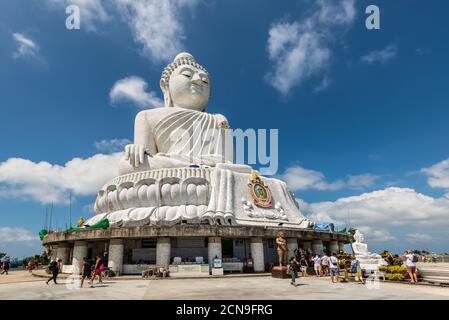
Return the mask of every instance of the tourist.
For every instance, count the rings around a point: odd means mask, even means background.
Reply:
[[[314,258],[313,257],[314,269],[315,273],[317,277],[320,277],[321,275],[321,259],[320,255],[316,254]]]
[[[325,276],[329,276],[329,258],[327,254],[325,252],[321,259],[321,264],[322,274]]]
[[[303,277],[306,277],[307,275],[307,269],[309,265],[307,260],[305,256],[306,255],[301,255],[301,257],[299,263],[301,272]]]
[[[405,254],[406,260],[407,271],[410,277],[410,283],[413,284],[418,282],[417,277],[416,269],[416,265],[415,262],[417,261],[417,257],[413,253],[411,250],[407,250]]]
[[[339,281],[339,275],[338,260],[334,253],[332,253],[328,260],[329,264],[330,271],[331,277],[331,281],[334,283],[338,283]]]
[[[81,272],[80,271],[81,279],[80,288],[82,288],[85,279],[90,277],[91,273],[91,266],[89,262],[87,257],[84,257],[83,260]]]
[[[52,260],[49,265],[49,269],[52,274],[52,278],[51,276],[46,282],[47,286],[52,279],[56,285],[57,283],[58,285],[57,280],[58,275],[62,268],[62,260],[57,258],[56,260]]]
[[[292,285],[296,286],[296,279],[298,271],[298,266],[299,264],[295,257],[291,257],[289,263],[287,267],[287,273],[291,275],[292,278],[291,283]]]
[[[10,266],[10,257],[7,255],[5,255],[1,260],[2,266],[1,270],[2,270],[0,274],[2,274],[6,273],[7,276]]]
[[[31,272],[32,274],[33,266],[33,261],[34,260],[30,259],[27,264],[27,268],[30,274]]]
[[[356,282],[364,283],[361,266],[360,267],[360,263],[353,255],[351,263],[351,273],[353,273]]]
[[[10,269],[10,264],[9,260],[5,260],[2,265],[2,270],[0,274],[4,274],[4,272],[7,276],[8,275],[9,267]]]
[[[91,286],[92,287],[93,287],[93,283],[97,275],[98,275],[99,279],[99,283],[102,283],[102,272],[104,269],[104,264],[101,257],[100,256],[96,256],[96,259],[94,267],[92,274],[92,276],[89,282]]]

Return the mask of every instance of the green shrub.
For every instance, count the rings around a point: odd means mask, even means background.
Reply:
[[[380,265],[379,270],[384,272],[388,274],[405,273],[406,273],[407,269],[406,266],[381,266]]]
[[[391,281],[403,281],[405,278],[403,274],[401,273],[387,273],[386,275],[386,279],[390,280]]]

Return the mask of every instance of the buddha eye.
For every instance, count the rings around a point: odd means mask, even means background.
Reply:
[[[192,76],[191,72],[189,71],[183,71],[181,74],[189,78],[193,77]]]

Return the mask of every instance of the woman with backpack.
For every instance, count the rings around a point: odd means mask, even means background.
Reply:
[[[61,259],[57,259],[50,262],[49,267],[50,272],[51,270],[52,276],[46,282],[47,286],[52,279],[56,285],[57,284],[58,284],[56,280],[57,280],[57,277],[62,268],[62,261]]]
[[[410,283],[413,284],[418,282],[417,278],[416,267],[416,263],[418,260],[417,256],[410,250],[407,250],[405,254],[406,261],[407,271],[410,277]]]

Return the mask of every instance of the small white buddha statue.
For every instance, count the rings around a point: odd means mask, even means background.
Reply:
[[[125,147],[125,158],[120,162],[119,173],[121,174],[152,169],[184,167],[192,165],[203,165],[214,166],[218,163],[232,163],[233,156],[232,149],[232,142],[229,138],[227,127],[229,128],[227,119],[222,114],[210,114],[205,112],[210,96],[211,88],[211,80],[209,74],[205,68],[197,63],[191,54],[184,52],[177,55],[172,62],[163,71],[160,82],[160,86],[164,96],[164,107],[141,111],[137,114],[135,122],[134,144],[130,144]]]
[[[352,246],[356,259],[359,260],[362,266],[362,269],[366,269],[366,265],[374,265],[374,269],[378,266],[387,264],[385,260],[378,254],[372,253],[368,251],[368,245],[364,241],[364,235],[357,229],[354,235],[355,242],[352,245]]]

